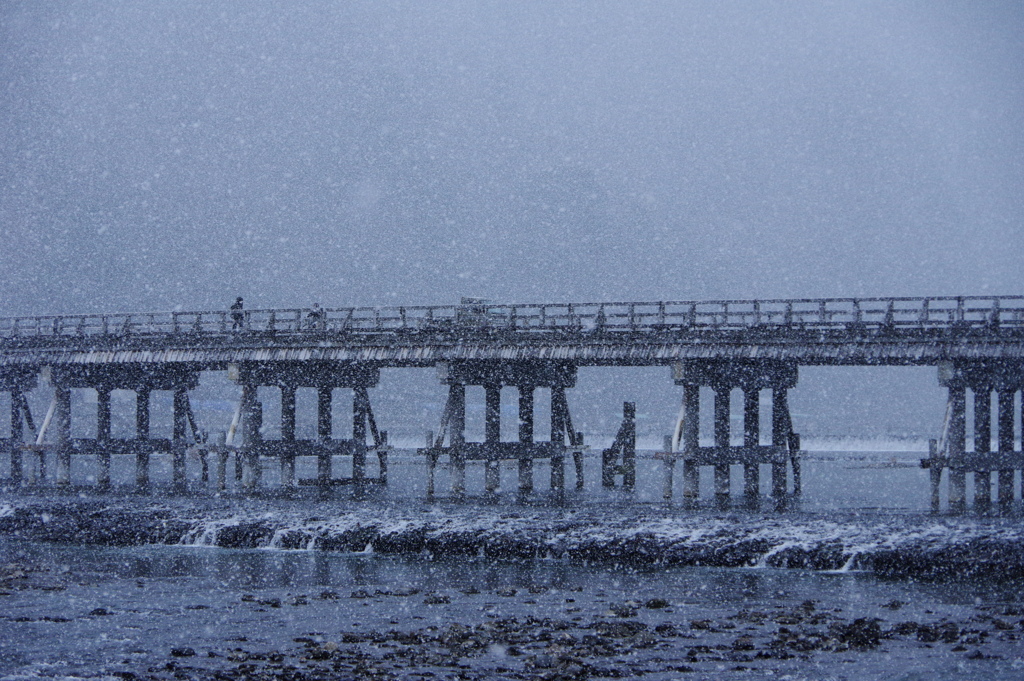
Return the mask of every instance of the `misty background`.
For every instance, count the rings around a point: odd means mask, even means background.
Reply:
[[[1024,198],[1024,7],[1015,2],[405,2],[8,1],[0,7],[0,315],[225,308],[239,294],[249,307],[451,304],[464,295],[510,303],[789,297],[1020,294]],[[937,436],[945,400],[932,369],[803,369],[792,402],[797,430],[810,434]],[[636,400],[651,433],[668,433],[679,404],[667,370],[584,370],[570,401],[583,428],[614,428],[623,400]],[[372,396],[384,428],[436,428],[444,392],[430,373],[387,372]]]

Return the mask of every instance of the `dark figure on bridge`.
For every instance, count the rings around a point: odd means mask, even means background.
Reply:
[[[232,331],[242,329],[244,320],[243,305],[243,297],[237,297],[235,303],[230,306],[232,322]]]
[[[324,316],[324,310],[320,307],[318,303],[314,303],[311,309],[307,315],[307,324],[309,329],[317,329],[321,327],[321,321]]]

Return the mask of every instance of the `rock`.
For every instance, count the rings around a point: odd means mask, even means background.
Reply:
[[[318,598],[322,600],[337,600],[340,596],[336,591],[324,590],[319,594]]]
[[[644,607],[648,609],[662,609],[668,607],[669,605],[668,601],[664,599],[660,598],[652,598],[645,602]]]
[[[593,628],[599,635],[615,638],[623,638],[635,636],[646,629],[647,625],[641,622],[633,621],[601,621],[594,624]]]
[[[89,616],[109,616],[113,614],[112,612],[107,609],[103,607],[98,607],[89,612]]]
[[[747,651],[754,650],[755,648],[752,637],[744,635],[737,638],[732,645],[733,650],[740,651]]]
[[[835,639],[854,648],[872,648],[879,645],[881,636],[881,628],[877,619],[871,618],[859,618],[848,624],[841,624],[834,626],[832,632]]]
[[[170,654],[174,657],[193,657],[196,655],[196,651],[190,647],[179,647],[171,649]]]
[[[690,623],[690,629],[697,630],[710,630],[712,627],[712,622],[709,620],[692,620]]]
[[[618,617],[625,618],[631,618],[636,616],[638,612],[636,608],[631,606],[628,604],[622,604],[618,605],[612,605],[609,609],[612,614]]]
[[[452,601],[449,596],[440,594],[431,594],[426,596],[423,602],[426,605],[437,605],[448,604]]]

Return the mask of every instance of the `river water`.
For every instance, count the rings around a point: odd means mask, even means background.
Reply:
[[[390,487],[356,498],[350,488],[253,498],[203,491],[192,497],[171,496],[158,487],[150,497],[95,493],[86,485],[62,494],[42,489],[4,492],[0,517],[0,678],[267,678],[578,679],[597,678],[1018,679],[1024,677],[1024,537],[1019,500],[1009,516],[927,514],[927,477],[915,464],[919,452],[832,452],[809,455],[804,465],[804,497],[786,509],[724,510],[706,502],[696,510],[661,501],[660,464],[641,459],[637,495],[588,488],[559,498],[541,491],[524,501],[511,492],[482,496],[482,471],[470,468],[467,500],[423,500],[423,465],[408,454],[394,456]],[[129,462],[119,462],[114,479],[129,480]]]

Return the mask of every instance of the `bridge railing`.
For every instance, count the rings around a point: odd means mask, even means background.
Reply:
[[[307,308],[247,310],[238,317],[230,311],[181,311],[154,313],[64,315],[0,318],[0,337],[19,337],[175,334],[212,335],[250,332],[297,333],[378,333],[491,331],[646,332],[664,330],[721,330],[777,327],[818,328],[927,328],[999,326],[1024,327],[1024,296],[997,297],[876,298],[584,303],[509,305],[482,304],[443,306],[372,307],[323,309],[316,313]]]

